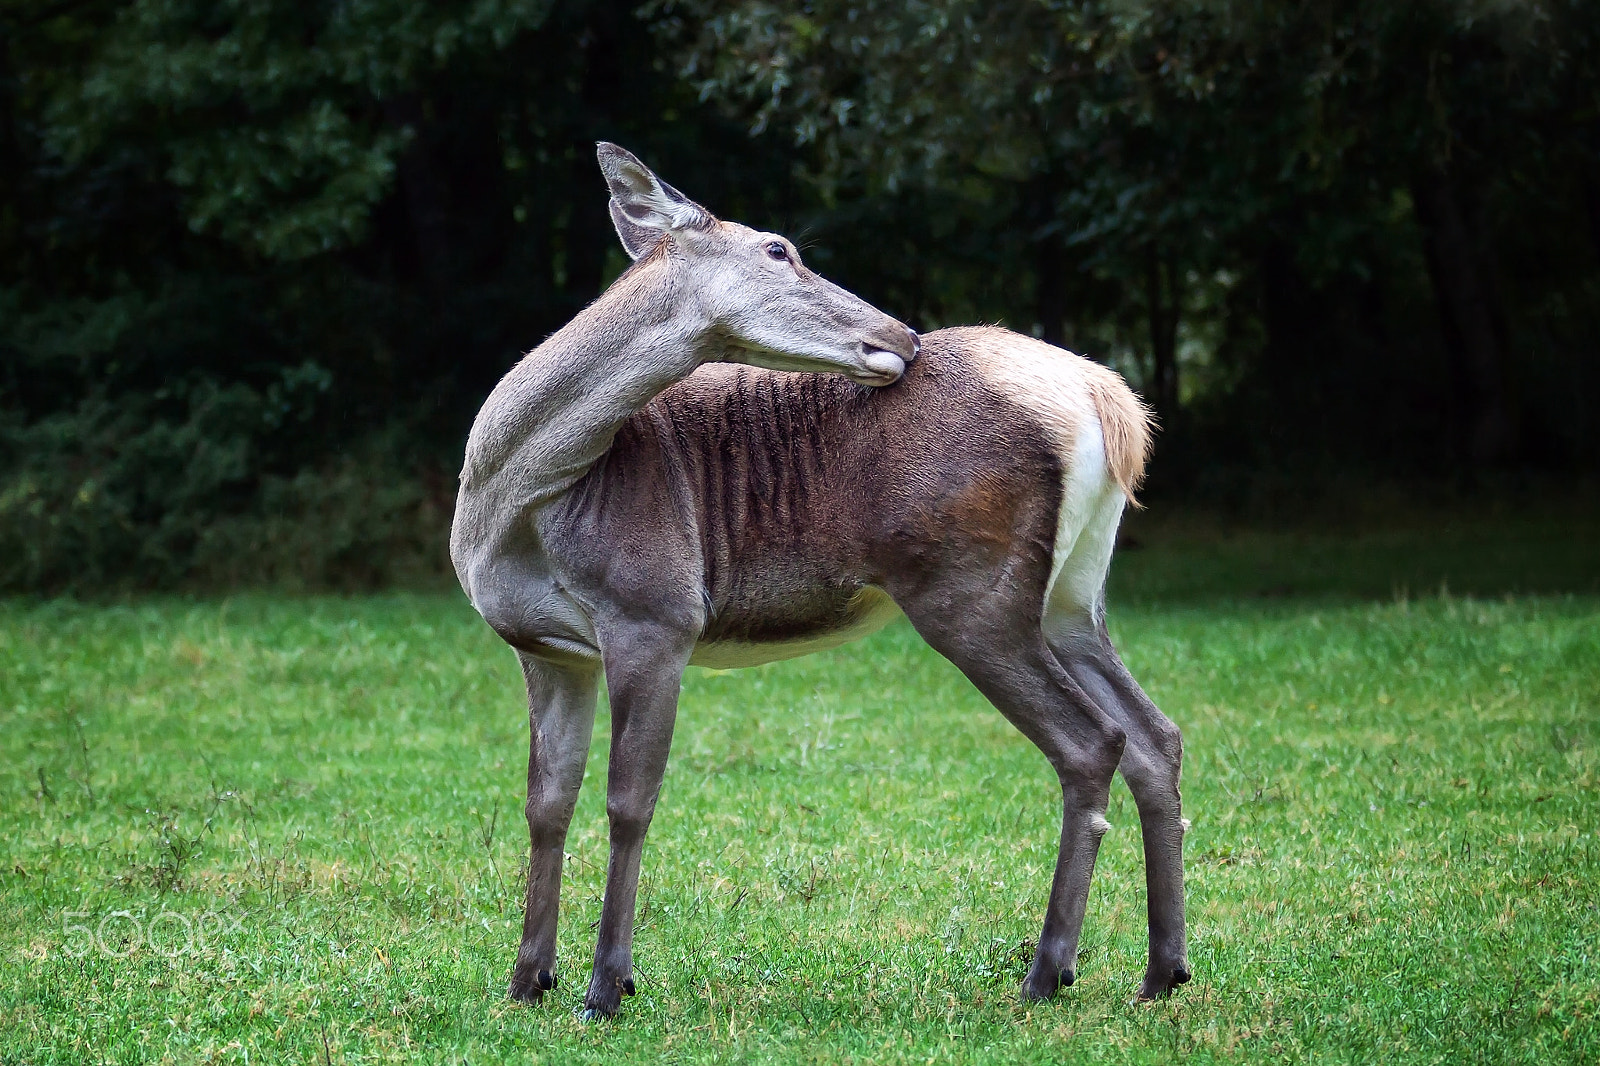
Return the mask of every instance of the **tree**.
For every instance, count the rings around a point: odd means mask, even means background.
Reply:
[[[743,131],[697,109],[693,94],[657,61],[649,25],[624,5],[533,0],[368,0],[332,5],[156,0],[74,3],[27,0],[0,13],[0,153],[6,161],[0,211],[0,584],[31,587],[179,581],[258,556],[313,581],[382,579],[386,531],[443,524],[464,429],[486,391],[513,360],[583,306],[625,262],[611,233],[592,150],[596,138],[615,138],[636,148],[712,203],[736,186],[779,200],[784,182],[748,183],[725,164]],[[389,503],[325,486],[364,482],[400,486]],[[313,532],[279,549],[281,522]]]
[[[1327,436],[1369,408],[1354,393],[1409,355],[1443,342],[1462,456],[1481,465],[1504,461],[1517,452],[1517,423],[1505,382],[1513,333],[1499,298],[1495,206],[1509,218],[1562,184],[1546,171],[1529,187],[1523,160],[1580,155],[1593,167],[1569,108],[1594,93],[1594,23],[1580,3],[1242,4],[1221,0],[1110,3],[824,0],[800,6],[707,0],[693,4],[699,35],[685,42],[686,70],[703,88],[749,114],[756,128],[783,123],[814,155],[824,187],[856,183],[887,197],[912,188],[1010,205],[1003,225],[1031,245],[1032,309],[994,309],[1051,340],[1066,334],[1059,322],[1068,306],[1104,344],[1107,323],[1145,318],[1143,380],[1169,424],[1179,416],[1179,318],[1199,280],[1231,278],[1222,288],[1254,294],[1254,307],[1231,296],[1194,309],[1226,334],[1213,355],[1237,363],[1222,379],[1319,394],[1277,440],[1321,423]],[[1438,308],[1435,336],[1397,344],[1389,317],[1408,289],[1416,249]],[[1329,406],[1330,386],[1350,394],[1351,402]]]

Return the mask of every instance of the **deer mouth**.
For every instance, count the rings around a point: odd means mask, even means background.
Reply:
[[[871,386],[882,386],[894,383],[904,374],[906,360],[901,354],[887,350],[864,346],[860,368],[848,374],[851,378],[859,383]]]

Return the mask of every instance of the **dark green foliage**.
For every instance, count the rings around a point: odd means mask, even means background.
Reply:
[[[355,585],[448,572],[440,544],[462,437],[481,398],[515,358],[569,318],[622,268],[591,154],[596,138],[620,140],[720,214],[794,232],[817,268],[918,326],[997,320],[1111,361],[1155,402],[1166,426],[1152,491],[1239,500],[1343,470],[1394,478],[1479,476],[1506,467],[1592,472],[1600,455],[1600,23],[1584,3],[1242,4],[1212,0],[1107,3],[833,0],[797,5],[728,0],[626,4],[537,0],[359,0],[329,5],[161,0],[16,0],[0,11],[0,588],[47,589],[258,581]]]
[[[673,122],[694,100],[655,60],[649,25],[617,5],[476,0],[435,5],[392,0],[326,5],[150,2],[19,5],[0,13],[0,151],[6,160],[0,196],[0,588],[79,588],[266,580],[322,585],[362,584],[448,570],[442,547],[460,441],[480,399],[516,357],[572,315],[621,267],[591,154],[597,136],[625,140],[687,185],[713,198],[736,184],[769,185],[749,168],[718,174],[743,132],[721,118]]]
[[[1600,386],[1592,367],[1600,333],[1600,141],[1595,124],[1600,23],[1587,3],[1241,4],[1219,0],[1095,3],[833,0],[797,5],[709,2],[690,4],[705,20],[686,45],[702,87],[814,149],[824,188],[838,197],[878,196],[977,224],[1011,283],[984,313],[1116,361],[1143,385],[1178,439],[1165,449],[1169,485],[1223,462],[1282,467],[1322,456],[1414,473],[1532,462],[1590,466],[1600,449],[1590,417]],[[918,231],[920,258],[888,245],[871,272],[907,307],[936,322],[952,300],[927,285],[927,256],[963,258],[934,222]]]

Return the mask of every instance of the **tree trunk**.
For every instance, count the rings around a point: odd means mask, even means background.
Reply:
[[[1171,261],[1162,257],[1158,244],[1152,241],[1146,249],[1146,294],[1149,330],[1152,351],[1151,400],[1163,425],[1171,426],[1178,415],[1178,370],[1176,358],[1176,345],[1179,316],[1178,284],[1175,270]]]
[[[1490,263],[1482,239],[1475,239],[1473,221],[1465,212],[1451,176],[1444,170],[1431,170],[1416,180],[1413,190],[1428,268],[1440,315],[1441,328],[1460,410],[1457,435],[1464,455],[1475,466],[1489,465],[1509,459],[1514,442],[1504,383],[1505,342]]]
[[[1023,202],[1027,224],[1034,232],[1034,311],[1041,339],[1052,345],[1063,345],[1065,336],[1066,249],[1057,225],[1055,183],[1049,169],[1029,181]]]
[[[625,9],[600,5],[588,9],[583,32],[573,46],[581,52],[581,80],[579,86],[579,111],[596,129],[615,128],[626,115],[628,103],[619,96],[621,86],[627,84],[621,66],[620,18],[627,17]],[[617,240],[603,199],[597,195],[575,200],[565,235],[566,267],[566,293],[576,309],[594,300],[603,287],[605,258]],[[572,189],[586,190],[596,187],[595,159],[591,135],[572,156],[568,180]]]
[[[396,266],[401,277],[419,279],[425,291],[432,293],[437,290],[451,260],[452,250],[449,222],[448,190],[429,157],[429,143],[422,104],[415,94],[408,93],[383,103],[385,118],[397,129],[410,128],[413,132],[412,141],[397,161],[399,191],[403,199],[409,239],[400,246],[401,261]]]
[[[1041,329],[1041,339],[1051,344],[1062,345],[1064,341],[1065,300],[1064,293],[1065,250],[1058,235],[1052,232],[1039,238],[1035,247],[1035,313]]]
[[[1600,264],[1600,181],[1590,177],[1582,183],[1582,192],[1587,218],[1591,250],[1597,264]]]

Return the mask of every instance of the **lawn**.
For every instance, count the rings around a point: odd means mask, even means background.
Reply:
[[[456,594],[0,603],[0,1062],[1168,1062],[1173,1061],[1600,1062],[1600,527],[1529,519],[1351,535],[1142,528],[1115,566],[1111,627],[1132,669],[1184,731],[1192,983],[1158,1005],[1130,1005],[1144,961],[1143,876],[1133,803],[1116,785],[1074,985],[1048,1006],[1021,1006],[1016,994],[1042,914],[1059,823],[1059,792],[1044,759],[902,623],[845,650],[746,672],[688,672],[671,766],[646,853],[636,957],[639,992],[613,1024],[578,1021],[605,867],[605,707],[568,850],[560,989],[535,1009],[503,997],[519,934],[526,724],[516,663]]]

